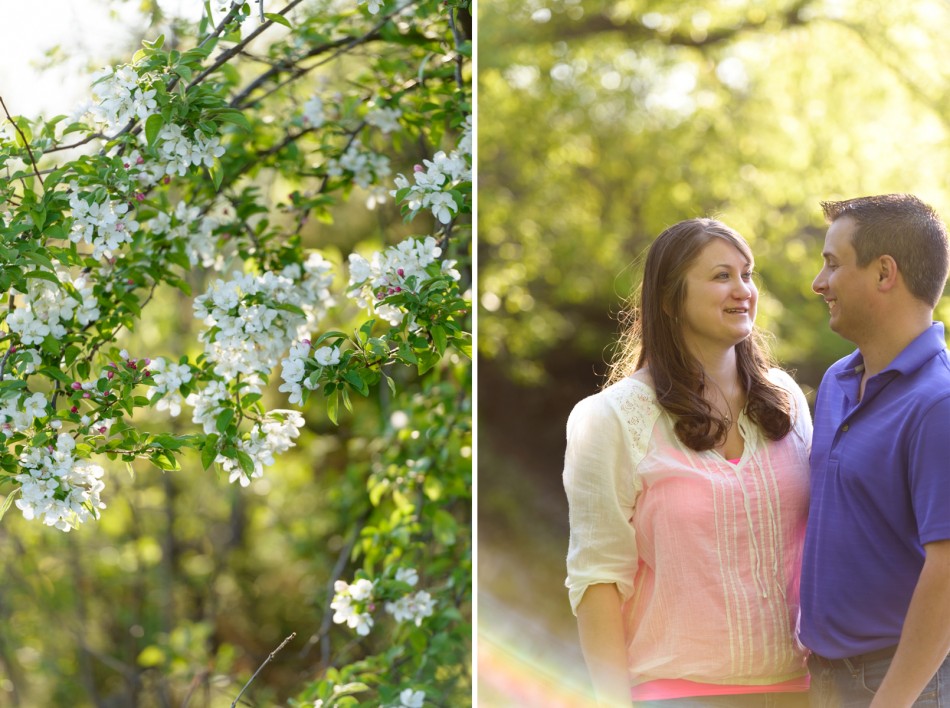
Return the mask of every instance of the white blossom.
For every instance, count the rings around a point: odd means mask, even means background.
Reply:
[[[14,502],[26,519],[40,518],[44,524],[68,531],[89,519],[99,517],[99,509],[106,508],[99,497],[104,485],[101,479],[104,473],[102,468],[87,461],[74,457],[75,441],[68,433],[62,433],[57,437],[56,445],[45,448],[30,447],[20,455],[20,462],[23,472],[14,478],[21,484],[20,497]]]
[[[338,177],[347,172],[351,173],[353,181],[364,189],[368,188],[376,182],[388,177],[391,172],[388,158],[368,150],[356,139],[340,157],[328,160],[326,169],[329,176]]]
[[[421,708],[424,704],[425,692],[420,690],[416,691],[410,688],[407,688],[400,692],[400,706],[406,708]]]
[[[351,585],[341,580],[336,581],[334,585],[335,594],[330,606],[334,610],[333,621],[339,624],[345,624],[362,636],[368,635],[375,622],[367,610],[372,598],[373,582],[366,579],[360,579]]]
[[[367,123],[377,128],[385,134],[398,130],[400,127],[398,120],[402,114],[400,108],[380,107],[375,107],[368,112],[365,118]]]
[[[302,110],[302,117],[305,123],[314,128],[319,128],[324,124],[326,119],[323,102],[321,98],[314,96],[305,103]]]
[[[410,621],[420,626],[423,619],[433,614],[434,602],[427,591],[419,591],[414,594],[404,596],[393,602],[387,602],[384,609],[391,614],[396,621]]]
[[[305,422],[302,415],[298,411],[288,410],[270,410],[262,421],[255,425],[247,439],[242,439],[238,445],[238,449],[247,454],[252,461],[253,469],[249,475],[241,466],[240,461],[220,454],[215,459],[229,475],[229,482],[238,481],[242,487],[249,486],[251,479],[263,476],[263,468],[275,464],[274,456],[281,454],[295,445],[294,440],[298,437]]]
[[[152,361],[148,366],[152,374],[151,378],[155,385],[148,389],[146,396],[150,400],[157,395],[164,395],[155,406],[157,410],[168,410],[171,417],[176,417],[180,414],[183,398],[179,388],[192,380],[192,369],[186,364],[171,363],[160,357]]]

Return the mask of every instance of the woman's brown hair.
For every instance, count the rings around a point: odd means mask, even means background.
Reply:
[[[677,223],[659,235],[648,251],[639,296],[627,316],[629,321],[619,343],[619,349],[611,366],[607,383],[614,383],[649,364],[658,402],[676,420],[674,429],[678,438],[691,449],[698,451],[710,449],[724,442],[729,428],[703,396],[706,384],[702,365],[689,353],[679,321],[686,293],[686,273],[704,247],[717,237],[735,246],[751,264],[753,255],[746,241],[734,230],[714,219],[696,218]],[[736,345],[736,356],[739,379],[747,394],[746,413],[763,431],[767,438],[774,440],[782,439],[791,429],[789,394],[766,377],[771,363],[758,331],[753,328],[753,334]]]

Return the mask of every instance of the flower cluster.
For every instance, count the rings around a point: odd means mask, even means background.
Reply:
[[[32,447],[21,454],[19,461],[24,472],[14,477],[21,485],[21,497],[14,502],[26,519],[41,518],[45,524],[66,532],[92,517],[99,518],[99,509],[106,508],[99,498],[104,485],[101,479],[104,473],[102,468],[75,456],[76,441],[68,434],[62,433],[57,437],[56,445],[42,448]]]
[[[290,393],[289,403],[299,405],[303,404],[303,388],[314,391],[320,385],[311,380],[311,376],[306,376],[306,363],[310,350],[310,339],[305,339],[292,345],[287,357],[281,361],[281,376],[284,383],[279,388],[280,392]],[[325,347],[317,348],[313,357],[320,367],[339,365],[341,358],[341,353],[338,347]]]
[[[46,415],[47,400],[43,393],[35,392],[30,394],[26,391],[23,395],[8,402],[0,408],[0,427],[5,437],[9,437],[18,432],[23,432],[29,429],[35,420]]]
[[[394,602],[387,602],[384,607],[387,612],[392,615],[397,622],[411,621],[420,627],[423,619],[432,615],[434,607],[434,602],[427,591],[419,591],[414,594],[403,595]],[[416,570],[411,568],[400,568],[396,573],[396,580],[412,586],[416,585],[418,581],[418,575]]]
[[[140,77],[131,66],[126,65],[117,67],[113,70],[107,69],[100,73],[100,78],[93,84],[93,93],[96,103],[89,108],[89,117],[95,126],[111,131],[118,130],[133,120],[144,120],[157,109],[156,93],[154,89],[143,88],[140,84]]]
[[[94,258],[109,257],[122,244],[131,242],[132,236],[140,227],[129,212],[129,205],[124,202],[115,202],[106,198],[100,202],[90,201],[88,196],[81,196],[74,183],[70,200],[73,222],[70,240],[76,243],[83,241],[93,247]]]
[[[192,377],[191,367],[184,363],[178,364],[167,362],[160,357],[150,362],[151,377],[154,385],[147,390],[147,398],[151,400],[156,396],[162,396],[155,406],[156,410],[168,410],[171,417],[177,417],[180,413],[183,400],[180,390],[182,385],[191,381]]]
[[[405,201],[412,216],[422,209],[430,209],[434,217],[442,224],[448,224],[459,209],[458,200],[449,192],[461,183],[471,181],[472,175],[471,168],[464,156],[457,150],[448,155],[443,151],[438,151],[431,160],[423,160],[424,167],[417,164],[413,173],[414,185],[403,174],[398,174],[394,181],[397,188],[390,193],[400,201]]]
[[[385,134],[398,130],[400,127],[398,120],[402,115],[402,111],[398,108],[378,107],[373,107],[367,114],[365,119],[368,124],[377,128]]]
[[[375,597],[380,591],[378,583],[365,579],[360,579],[350,585],[343,581],[337,581],[334,586],[335,594],[330,607],[335,610],[333,621],[339,624],[345,623],[363,637],[369,633],[374,624],[372,613],[376,608],[374,601]],[[382,597],[391,596],[394,600],[385,602],[384,609],[398,622],[412,622],[420,626],[424,618],[432,616],[435,604],[429,593],[425,591],[403,594],[398,588],[407,585],[414,587],[418,581],[417,571],[412,568],[399,568],[395,573],[396,589],[387,587],[391,582],[382,584]]]
[[[371,310],[394,326],[399,326],[405,313],[397,307],[380,301],[390,295],[400,292],[407,286],[407,279],[414,278],[417,282],[427,278],[426,267],[438,260],[442,252],[434,237],[428,236],[424,240],[408,239],[382,253],[374,252],[368,260],[357,254],[351,254],[348,259],[350,275],[348,289],[350,295],[360,306]],[[442,271],[457,281],[461,276],[455,267],[455,260],[442,261]]]
[[[312,128],[319,128],[325,123],[326,119],[323,100],[315,95],[305,103],[302,110],[302,118],[305,124]]]
[[[229,482],[238,481],[243,488],[250,484],[250,479],[263,477],[263,467],[275,464],[274,456],[281,454],[295,445],[294,439],[298,437],[305,422],[303,417],[299,412],[292,410],[272,410],[254,426],[248,438],[238,442],[238,449],[250,458],[252,469],[249,473],[241,463],[240,458],[235,459],[222,453],[218,455],[215,461],[229,474]]]
[[[199,339],[205,342],[206,355],[215,363],[215,373],[229,380],[240,374],[270,374],[290,342],[302,339],[333,302],[328,289],[332,281],[331,264],[314,252],[302,266],[291,265],[278,272],[269,271],[261,275],[236,273],[231,281],[215,280],[207,292],[195,299],[194,311],[209,329],[202,332]]]
[[[60,271],[56,273],[61,283],[72,285],[76,292],[75,297],[54,284],[44,280],[30,279],[28,293],[10,292],[14,297],[14,309],[5,320],[11,332],[15,333],[23,344],[38,345],[49,335],[59,339],[67,334],[67,324],[73,321],[84,326],[99,319],[100,311],[92,289],[81,276],[73,281],[66,272]]]
[[[166,175],[174,175],[185,176],[193,166],[198,167],[203,166],[212,167],[216,158],[222,156],[225,152],[225,148],[221,145],[218,137],[207,137],[199,130],[193,130],[191,138],[184,132],[181,126],[173,124],[163,126],[158,136],[157,152]]]
[[[217,219],[212,216],[202,216],[202,211],[198,207],[190,206],[185,201],[179,201],[171,213],[162,211],[148,222],[147,226],[152,233],[165,236],[170,239],[183,241],[190,263],[194,266],[215,267],[220,264],[221,255],[217,247],[217,239],[213,233],[219,224]]]
[[[366,190],[375,183],[388,177],[391,173],[389,158],[368,150],[356,139],[339,158],[332,158],[328,160],[326,170],[328,175],[332,177],[339,177],[347,173],[351,174],[353,182]]]
[[[334,585],[335,594],[330,606],[335,611],[333,622],[340,624],[345,623],[358,634],[362,636],[368,635],[374,623],[370,612],[374,610],[373,597],[374,584],[368,579],[358,579],[352,585],[338,579]]]

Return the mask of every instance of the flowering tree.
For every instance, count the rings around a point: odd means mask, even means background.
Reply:
[[[0,454],[0,514],[17,512],[25,519],[68,533],[110,513],[110,481],[119,463],[141,471],[141,461],[172,475],[194,467],[222,472],[221,484],[252,485],[307,433],[307,415],[316,401],[334,424],[370,411],[378,424],[361,423],[366,453],[352,458],[340,508],[359,508],[326,586],[313,591],[326,616],[307,644],[322,646],[319,667],[298,681],[296,705],[457,705],[468,693],[470,566],[470,372],[469,297],[462,291],[470,250],[471,144],[467,2],[292,0],[283,5],[213,2],[197,25],[177,22],[130,58],[92,78],[90,102],[68,117],[28,119],[3,103],[5,122],[0,141],[0,284],[8,299],[0,315],[0,425],[7,444]],[[309,248],[356,199],[379,215],[379,246],[340,257],[338,250]],[[190,302],[194,338],[142,351],[141,325],[170,292]],[[136,661],[140,669],[170,669],[171,638],[144,645]],[[345,626],[339,651],[330,639],[333,623]]]

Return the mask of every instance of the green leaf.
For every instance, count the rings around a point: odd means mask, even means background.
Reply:
[[[242,128],[247,132],[251,132],[252,128],[249,122],[242,112],[235,110],[226,110],[212,115],[215,120],[232,123]]]
[[[254,463],[251,457],[245,451],[237,450],[237,458],[240,465],[245,474],[249,475],[254,472]]]
[[[209,168],[209,172],[213,182],[216,192],[220,190],[221,185],[223,181],[223,170],[219,168]]]
[[[165,38],[163,34],[157,37],[154,41],[143,40],[142,42],[143,46],[149,49],[156,50],[160,50],[164,43]]]
[[[68,385],[72,383],[72,378],[67,375],[66,373],[59,369],[52,367],[42,367],[37,373],[54,379]],[[75,347],[71,347],[67,349],[67,358],[71,351],[78,351]]]
[[[181,469],[180,463],[169,451],[162,450],[149,455],[149,460],[160,469],[170,471],[177,471]]]
[[[222,433],[226,430],[232,421],[235,415],[235,411],[230,408],[226,408],[216,417],[216,429]]]
[[[147,142],[150,147],[154,145],[164,125],[164,120],[161,114],[152,114],[147,119],[145,125],[145,131]]]
[[[207,470],[214,461],[218,453],[217,445],[218,437],[217,435],[212,434],[207,439],[201,451],[201,461],[203,469]]]
[[[8,494],[3,503],[0,507],[0,519],[2,519],[5,514],[10,507],[12,505],[16,495],[21,491],[22,487],[18,487]]]
[[[351,384],[354,389],[364,396],[368,396],[369,390],[367,384],[357,372],[353,370],[351,370],[344,373],[344,379]]]
[[[313,347],[319,346],[323,342],[329,338],[334,337],[340,339],[346,339],[346,334],[340,331],[328,331],[323,334],[316,340],[312,344]]]
[[[440,355],[444,354],[447,344],[446,334],[444,328],[439,325],[433,325],[430,330],[434,343]]]
[[[60,281],[58,279],[55,274],[44,270],[34,270],[23,274],[23,277],[41,279],[51,282],[58,285]]]
[[[441,357],[437,353],[430,351],[421,351],[418,355],[418,360],[417,369],[419,374],[423,374],[433,368],[439,361]]]
[[[327,413],[330,420],[334,425],[338,424],[338,418],[339,396],[338,392],[335,391],[327,397]]]
[[[273,13],[265,13],[264,16],[266,19],[282,25],[289,29],[293,29],[291,23],[283,16],[279,14]]]

